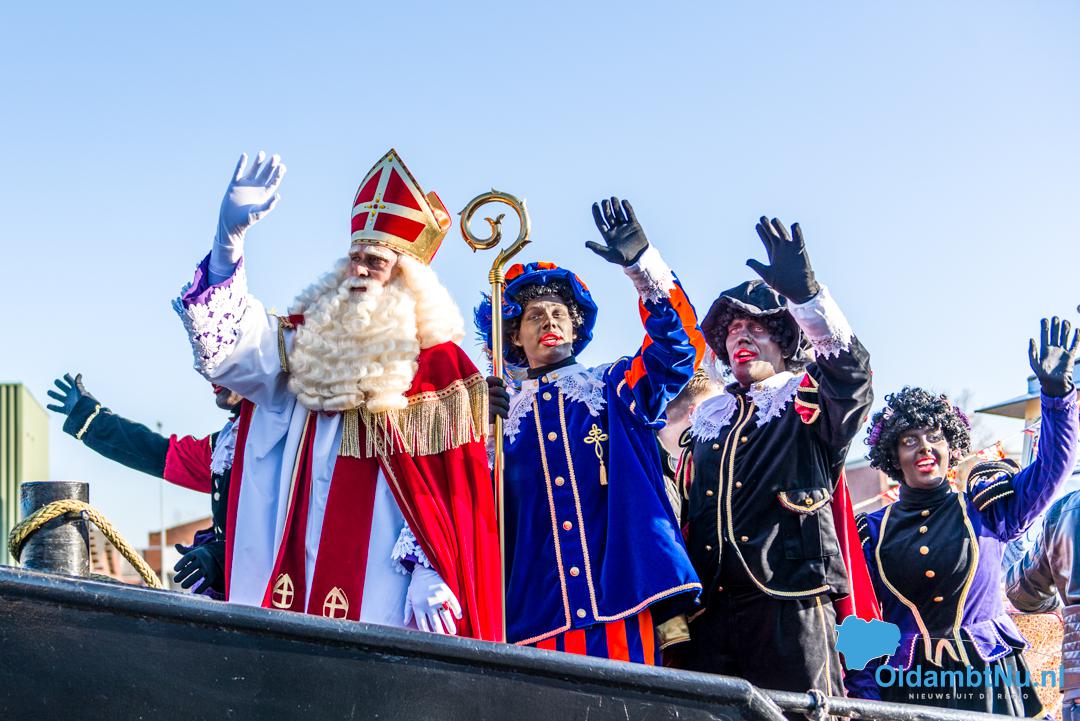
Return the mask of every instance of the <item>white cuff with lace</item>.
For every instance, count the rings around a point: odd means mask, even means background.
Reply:
[[[404,575],[409,575],[412,571],[404,564],[406,560],[414,562],[416,566],[433,567],[406,521],[403,526],[391,554],[391,559],[395,570]]]
[[[635,264],[624,268],[624,272],[630,277],[643,302],[658,302],[668,297],[675,286],[674,275],[653,245],[650,244]]]
[[[800,304],[789,302],[788,309],[810,341],[817,356],[826,358],[838,356],[840,352],[849,350],[854,334],[846,318],[826,287],[822,285],[816,295],[807,302]]]

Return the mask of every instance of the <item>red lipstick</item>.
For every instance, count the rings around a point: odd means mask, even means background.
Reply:
[[[733,355],[733,360],[737,363],[748,363],[754,360],[758,357],[758,354],[750,349],[743,348],[737,350]]]

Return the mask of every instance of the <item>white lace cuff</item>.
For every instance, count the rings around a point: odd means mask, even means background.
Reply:
[[[789,303],[788,309],[802,330],[806,334],[812,345],[816,355],[824,357],[838,356],[841,351],[846,351],[850,348],[853,332],[846,318],[826,287],[822,285],[818,293],[808,301],[801,304]]]
[[[212,377],[216,369],[234,350],[239,333],[239,326],[248,304],[245,267],[240,263],[231,279],[191,298],[192,284],[185,286],[180,296],[173,301],[174,309],[180,317],[188,334],[193,350],[196,370],[206,377]]]
[[[650,244],[634,265],[624,268],[624,272],[630,277],[643,302],[658,302],[668,297],[675,286],[674,276],[670,268],[666,264],[655,247]]]
[[[403,564],[406,559],[424,567],[433,568],[426,555],[406,522],[403,526],[398,539],[392,551],[391,558],[394,569],[404,575],[411,575],[411,570]]]

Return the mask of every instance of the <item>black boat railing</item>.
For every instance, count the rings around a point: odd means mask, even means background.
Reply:
[[[802,714],[819,719],[825,714],[878,721],[980,721],[1003,717],[926,707],[757,689],[743,679],[644,666],[358,623],[216,602],[187,594],[159,591],[0,566],[0,706],[11,718],[150,719],[362,719],[464,721],[571,721],[627,721],[641,719],[711,719],[779,721]]]

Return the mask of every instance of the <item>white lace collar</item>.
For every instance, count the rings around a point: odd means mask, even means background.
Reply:
[[[217,435],[216,442],[212,452],[211,465],[211,473],[220,475],[230,469],[233,463],[238,431],[238,422],[234,419],[230,419]]]
[[[590,369],[579,363],[575,363],[549,372],[543,377],[552,382],[569,401],[584,403],[592,416],[598,416],[605,405],[603,375],[609,366],[605,365]],[[503,425],[504,435],[512,441],[519,432],[521,423],[531,411],[534,399],[541,383],[541,379],[523,379],[518,390],[511,397],[509,413]]]
[[[794,397],[802,380],[803,374],[796,375],[788,371],[784,371],[752,385],[747,394],[756,405],[757,423],[759,427],[780,416]]]
[[[756,406],[757,426],[761,427],[773,419],[780,417],[797,392],[802,376],[786,371],[754,384],[746,393]],[[729,391],[703,401],[690,416],[690,431],[693,438],[703,441],[711,440],[719,436],[721,429],[729,423],[737,407],[736,396]]]

